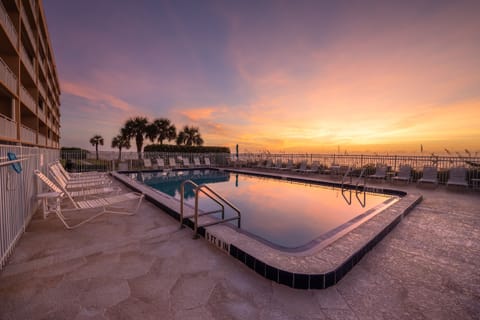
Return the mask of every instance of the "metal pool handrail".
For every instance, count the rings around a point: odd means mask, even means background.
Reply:
[[[193,187],[197,188],[200,186],[191,180],[186,180],[181,183],[180,188],[181,192],[180,213],[180,228],[184,227],[183,223],[184,217],[184,193],[185,185],[188,184],[192,185]],[[201,192],[221,206],[221,210],[219,211],[215,211],[204,213],[204,215],[206,214],[210,214],[220,212],[222,213],[222,219],[224,219],[224,205],[219,201],[213,197],[209,194],[202,190],[200,190]],[[195,193],[197,194],[197,189],[195,189]],[[197,212],[197,209],[195,209],[195,212]]]
[[[234,205],[207,185],[203,184],[196,187],[195,192],[195,204],[194,227],[194,238],[198,238],[198,232],[197,234],[198,228],[198,196],[199,192],[204,191],[201,189],[206,189],[213,194],[231,208],[237,212],[237,216],[232,218],[224,219],[224,216],[222,216],[222,220],[204,224],[201,226],[205,227],[230,221],[237,220],[237,227],[240,228],[241,224],[241,214],[239,209]]]

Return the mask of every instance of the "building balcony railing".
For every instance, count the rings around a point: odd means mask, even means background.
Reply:
[[[37,117],[44,122],[46,122],[46,117],[45,110],[44,112],[45,106],[44,109],[41,109],[40,107],[38,108]]]
[[[26,68],[30,74],[33,80],[35,80],[35,70],[34,65],[30,59],[25,48],[22,43],[20,53],[22,60]]]
[[[0,22],[2,25],[14,47],[16,47],[17,46],[18,36],[16,29],[9,16],[2,2],[0,0]]]
[[[1,137],[5,137],[13,139],[17,139],[17,123],[11,119],[1,114],[0,115],[0,135]]]
[[[36,53],[36,43],[35,39],[36,39],[32,30],[29,22],[24,10],[22,10],[21,14],[22,20],[23,20],[26,32],[27,33],[33,48]]]
[[[47,77],[47,74],[45,64],[45,60],[40,58],[39,60],[38,58],[38,65],[39,65],[41,70],[42,70],[44,77]]]
[[[43,146],[46,145],[47,141],[47,137],[44,135],[40,133],[38,135],[38,144]]]
[[[35,0],[30,0],[29,3],[30,1],[30,6],[34,17],[36,21],[37,19],[37,13]]]
[[[36,142],[36,131],[32,130],[32,129],[27,127],[23,125],[22,124],[20,129],[21,137],[21,141],[27,143],[35,144]]]
[[[38,88],[44,99],[45,97],[46,99],[47,94],[46,96],[46,90],[44,86],[40,81],[39,83]]]
[[[16,94],[17,90],[17,85],[18,85],[17,81],[17,77],[15,75],[10,69],[6,63],[0,58],[0,81],[4,83],[7,88],[13,93]]]
[[[21,102],[25,105],[35,114],[36,112],[36,105],[35,100],[23,85],[21,85],[20,90],[20,98]]]

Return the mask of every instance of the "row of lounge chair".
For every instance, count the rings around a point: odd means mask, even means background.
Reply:
[[[38,170],[34,171],[36,175],[49,189],[51,193],[55,193],[55,203],[52,210],[67,229],[74,229],[106,213],[111,213],[125,215],[131,215],[136,214],[144,197],[143,194],[135,192],[122,193],[120,188],[112,186],[112,181],[105,173],[95,172],[81,173],[73,174],[66,171],[58,161],[49,165],[49,172],[53,181],[44,174]],[[78,221],[78,216],[87,211],[96,210],[95,213],[90,212],[89,217],[73,224],[67,222],[73,217],[67,217],[67,214],[72,214]],[[133,202],[133,205],[125,205],[125,202]]]
[[[467,174],[467,169],[463,167],[454,167],[449,170],[448,177],[447,186],[455,186],[468,187]],[[429,166],[425,166],[423,169],[421,178],[417,180],[417,183],[422,184],[427,184],[438,185],[438,171],[437,167]],[[401,165],[397,174],[392,177],[392,181],[402,181],[408,183],[412,181],[412,167],[408,165]],[[367,176],[370,178],[381,179],[387,179],[387,166],[379,166],[376,170],[375,174]]]
[[[399,181],[409,183],[413,180],[412,173],[413,171],[411,166],[407,165],[401,165],[397,173],[388,172],[388,167],[384,165],[380,165],[376,167],[375,173],[367,176],[368,179],[387,180],[390,174],[391,182],[398,182]],[[286,170],[301,173],[316,173],[320,172],[320,166],[318,161],[314,161],[308,169],[306,160],[301,162],[298,168],[293,165],[293,161],[289,159],[285,166],[281,160],[277,160],[275,166],[270,158],[265,164],[259,164],[257,168],[280,170]],[[449,170],[447,186],[455,186],[468,187],[467,173],[467,169],[463,167],[456,167]],[[437,167],[429,166],[425,166],[423,169],[421,178],[417,180],[417,183],[422,184],[429,184],[438,185],[438,171]],[[323,173],[329,173],[335,175],[342,175],[348,172],[349,167],[332,164],[331,168],[323,171]]]
[[[193,157],[193,164],[188,157],[179,157],[178,160],[174,157],[170,157],[168,160],[168,165],[163,158],[152,158],[154,159],[147,158],[143,159],[144,167],[148,169],[164,169],[168,168],[172,169],[181,168],[209,167],[212,165],[209,157],[204,157],[204,163],[202,164],[199,157]]]

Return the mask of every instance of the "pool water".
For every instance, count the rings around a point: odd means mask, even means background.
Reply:
[[[218,193],[222,195],[240,209],[242,216],[241,229],[256,236],[273,245],[285,248],[299,248],[324,235],[340,228],[347,223],[367,212],[379,209],[387,204],[393,197],[388,195],[363,193],[358,198],[353,191],[343,192],[338,188],[313,184],[294,182],[285,180],[211,170],[185,170],[184,171],[154,172],[132,174],[133,177],[147,185],[180,200],[180,186],[181,182],[189,179],[198,184],[207,184]],[[201,210],[208,211],[218,209],[218,204],[204,196],[200,196],[199,206]],[[194,206],[194,189],[187,184],[185,191],[186,203]],[[234,212],[225,207],[226,217],[234,216]]]

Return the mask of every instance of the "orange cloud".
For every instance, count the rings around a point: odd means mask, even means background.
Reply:
[[[98,104],[102,106],[108,106],[108,107],[126,112],[133,112],[139,109],[137,106],[132,105],[127,102],[112,95],[107,94],[99,91],[91,87],[67,81],[62,81],[62,89],[63,93],[69,94],[83,98]]]

